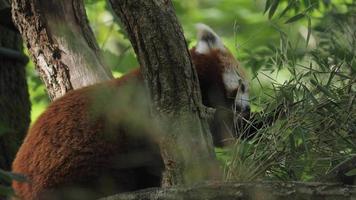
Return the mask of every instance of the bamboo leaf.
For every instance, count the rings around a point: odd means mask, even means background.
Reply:
[[[318,104],[319,104],[318,100],[317,100],[310,90],[303,84],[302,85],[302,86],[307,94],[307,95],[309,98],[307,99],[310,99],[313,103],[317,105]]]
[[[308,46],[311,34],[311,30],[312,32],[311,27],[311,18],[312,17],[308,16],[308,30],[306,42],[306,46]]]
[[[316,88],[327,96],[331,98],[335,98],[335,94],[334,96],[330,91],[331,90],[329,90],[325,87],[321,85],[316,81],[312,79],[310,81],[315,87],[316,85]]]
[[[304,17],[305,17],[305,14],[304,13],[300,13],[288,19],[285,23],[286,24],[294,22],[299,20]]]
[[[348,176],[356,176],[356,168],[354,169],[353,169],[349,171],[344,175]]]
[[[290,1],[287,7],[283,10],[279,16],[279,18],[283,17],[291,8],[293,8],[294,3],[295,5],[295,0],[291,0],[293,1]]]
[[[264,14],[266,13],[271,6],[272,0],[267,0],[265,5]]]
[[[274,14],[277,9],[279,4],[279,0],[274,0],[269,10],[269,16],[268,16],[270,20],[272,18]]]

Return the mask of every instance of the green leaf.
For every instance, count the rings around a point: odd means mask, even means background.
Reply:
[[[291,0],[293,1],[290,1],[287,7],[283,10],[279,16],[279,18],[283,17],[291,8],[293,8],[294,3],[295,5],[296,0]]]
[[[317,100],[310,90],[303,84],[302,85],[302,86],[307,94],[307,95],[309,98],[307,99],[310,99],[315,105],[319,104],[318,100]]]
[[[356,168],[354,169],[353,169],[349,171],[344,175],[348,176],[356,176]]]
[[[272,18],[274,14],[277,9],[279,4],[279,0],[274,0],[269,10],[269,16],[268,16],[270,20]]]
[[[308,30],[306,42],[306,46],[308,46],[311,34],[311,30],[312,32],[311,27],[311,18],[312,17],[308,16]]]
[[[271,6],[272,0],[267,0],[265,5],[264,14],[266,13]]]
[[[330,90],[329,90],[325,87],[321,85],[316,81],[313,79],[310,80],[310,81],[313,85],[317,87],[317,89],[321,91],[322,93],[331,98],[335,99],[335,95],[332,94]]]
[[[286,24],[291,23],[297,21],[302,18],[306,16],[305,15],[304,13],[300,13],[288,19],[285,23]]]

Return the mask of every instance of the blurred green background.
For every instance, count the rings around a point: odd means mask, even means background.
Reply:
[[[250,140],[238,139],[235,146],[225,149],[215,149],[222,164],[227,180],[247,181],[260,179],[299,180],[305,181],[316,180],[329,172],[338,164],[356,155],[356,122],[355,94],[356,50],[356,2],[351,0],[173,0],[177,15],[183,27],[185,36],[190,47],[195,45],[195,23],[204,23],[212,27],[222,38],[225,44],[238,59],[249,74],[250,84],[250,95],[252,110],[259,113],[261,122],[267,117],[275,114],[275,108],[283,108],[286,112],[285,117],[271,126],[267,125],[258,132],[256,137]],[[138,66],[135,55],[125,34],[118,25],[118,20],[111,14],[110,9],[104,0],[85,0],[89,20],[108,65],[112,68],[113,74],[117,77]],[[32,123],[43,111],[49,103],[44,87],[34,69],[33,63],[29,63],[27,69],[32,106]],[[348,175],[353,177],[356,173],[351,171]]]

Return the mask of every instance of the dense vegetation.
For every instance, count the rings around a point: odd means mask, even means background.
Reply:
[[[190,46],[194,45],[195,32],[194,25],[200,21],[213,27],[222,37],[225,43],[248,71],[251,82],[251,99],[252,109],[256,114],[255,120],[263,122],[268,118],[280,118],[271,125],[265,124],[252,139],[238,139],[233,147],[226,149],[215,149],[225,173],[226,180],[248,181],[253,180],[293,180],[308,181],[319,180],[340,163],[356,155],[356,109],[355,105],[356,89],[355,83],[356,63],[356,5],[355,1],[339,0],[332,1],[322,0],[257,0],[253,1],[235,0],[174,0],[175,8]],[[112,69],[116,77],[138,66],[134,53],[125,34],[119,27],[117,19],[110,14],[105,0],[87,0],[87,14],[98,41],[104,53],[107,63]],[[43,111],[49,102],[43,85],[36,74],[32,63],[27,67],[32,106],[32,122]],[[352,169],[347,176],[356,175]],[[241,127],[241,132],[250,127]],[[11,180],[11,174],[4,176]],[[0,170],[0,177],[5,173]]]
[[[283,115],[271,126],[267,125],[259,131],[256,137],[249,141],[239,140],[235,146],[227,152],[226,173],[226,178],[230,180],[249,180],[264,179],[310,181],[323,180],[324,176],[333,170],[335,166],[355,155],[355,124],[356,109],[354,101],[355,95],[355,46],[356,42],[355,27],[355,4],[320,4],[316,1],[309,5],[305,2],[295,8],[296,14],[287,20],[283,20],[286,24],[295,23],[290,29],[296,28],[300,35],[296,36],[285,31],[286,25],[276,26],[276,31],[281,35],[278,45],[267,45],[264,50],[255,52],[252,58],[247,58],[247,65],[252,63],[261,65],[257,67],[254,78],[258,80],[260,75],[267,76],[271,83],[271,87],[260,85],[260,93],[271,91],[266,98],[256,97],[253,103],[264,111],[259,114],[263,122],[275,115]],[[272,77],[267,71],[286,72],[288,78],[281,82]],[[272,2],[268,12],[270,19],[275,6]],[[354,169],[345,174],[350,177],[355,175]],[[293,4],[289,4],[285,9],[289,8]],[[279,16],[284,16],[283,10]]]

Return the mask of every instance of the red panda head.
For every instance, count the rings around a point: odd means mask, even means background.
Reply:
[[[190,53],[198,74],[201,89],[203,104],[217,109],[217,113],[215,115],[212,130],[214,142],[217,146],[223,145],[224,141],[222,141],[232,137],[235,133],[233,117],[237,115],[245,117],[249,116],[250,109],[249,102],[249,97],[248,93],[249,89],[248,83],[246,80],[245,74],[237,61],[232,54],[224,45],[220,37],[209,27],[203,24],[197,24],[198,40],[196,46],[191,49]]]

